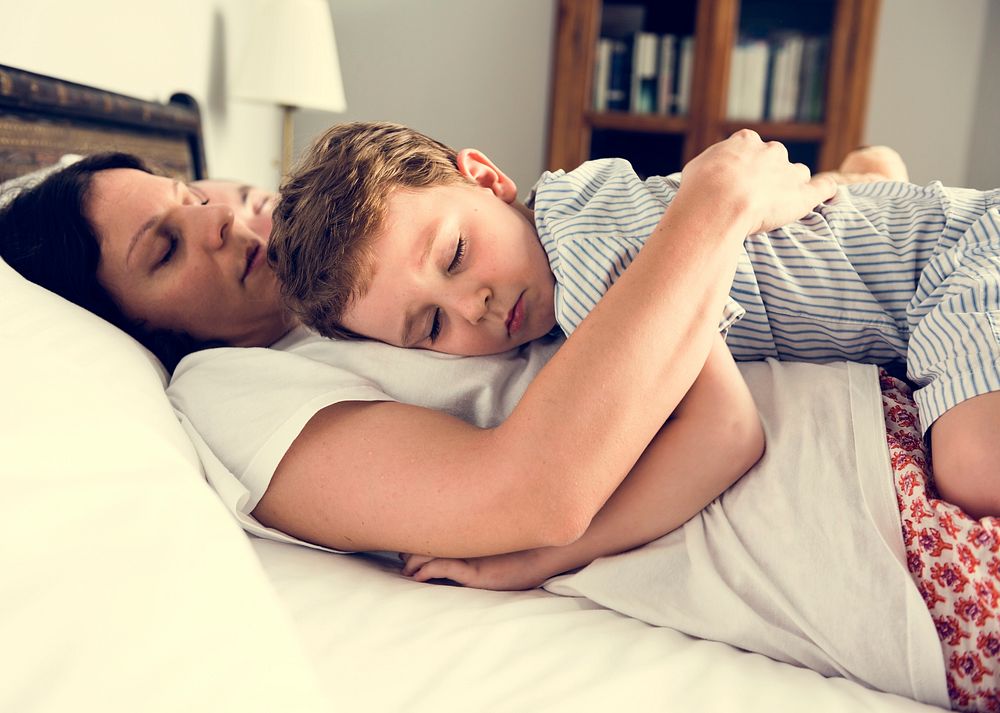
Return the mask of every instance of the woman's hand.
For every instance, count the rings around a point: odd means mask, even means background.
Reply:
[[[404,563],[402,574],[422,583],[432,580],[449,580],[464,586],[483,589],[512,591],[537,588],[548,578],[560,573],[547,566],[548,559],[544,548],[498,555],[464,559],[446,558],[437,558],[421,555],[399,554]]]
[[[683,168],[681,187],[674,203],[681,202],[688,211],[727,212],[742,221],[748,234],[770,230],[796,220],[836,193],[836,183],[827,175],[812,176],[806,165],[789,162],[786,148],[778,142],[763,142],[757,132],[744,128],[727,139],[710,147]]]

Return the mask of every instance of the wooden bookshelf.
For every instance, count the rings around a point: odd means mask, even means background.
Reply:
[[[588,159],[614,155],[645,163],[651,173],[670,173],[711,144],[744,126],[754,129],[766,139],[785,142],[793,159],[803,161],[816,171],[835,168],[846,153],[861,143],[878,10],[880,0],[742,0],[604,0],[559,0],[547,161],[549,169],[572,169]],[[644,31],[689,34],[695,38],[688,109],[685,115],[595,110],[593,82],[598,40],[602,35],[602,16],[605,6],[645,6]],[[822,75],[822,112],[820,120],[801,121],[729,119],[727,102],[734,45],[749,25],[756,33],[799,29],[824,37],[825,59]]]

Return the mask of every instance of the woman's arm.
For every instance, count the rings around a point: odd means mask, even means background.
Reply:
[[[373,549],[465,557],[567,544],[579,538],[692,384],[707,358],[717,317],[733,275],[739,247],[745,234],[794,219],[834,193],[832,181],[811,182],[806,167],[789,164],[784,148],[744,131],[711,148],[686,166],[680,191],[636,259],[528,388],[514,412],[496,429],[479,429],[440,413],[398,403],[342,403],[322,409],[306,426],[285,455],[254,514],[264,523],[303,539],[340,549]]]
[[[536,587],[552,576],[587,564],[599,557],[626,551],[659,537],[683,524],[732,484],[760,458],[764,449],[764,435],[753,399],[722,338],[718,337],[703,369],[687,395],[580,539],[564,547],[550,547],[488,557],[467,559],[408,558],[403,571],[418,580],[449,579],[470,587],[493,589],[524,589]]]

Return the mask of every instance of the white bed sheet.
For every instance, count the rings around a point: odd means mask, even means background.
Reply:
[[[337,711],[627,711],[634,713],[645,711],[868,711],[910,713],[939,709],[868,689],[843,679],[831,678],[718,643],[693,639],[670,629],[653,627],[582,599],[557,596],[543,591],[495,592],[417,583],[399,575],[392,565],[372,557],[335,555],[254,537],[251,541],[271,582],[290,615]]]

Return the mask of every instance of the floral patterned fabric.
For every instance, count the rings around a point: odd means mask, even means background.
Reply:
[[[880,378],[888,444],[896,489],[909,570],[931,614],[940,638],[945,662],[949,695],[953,709],[965,711],[1000,711],[1000,518],[988,517],[976,521],[959,508],[938,498],[911,391],[907,384],[880,370]]]

